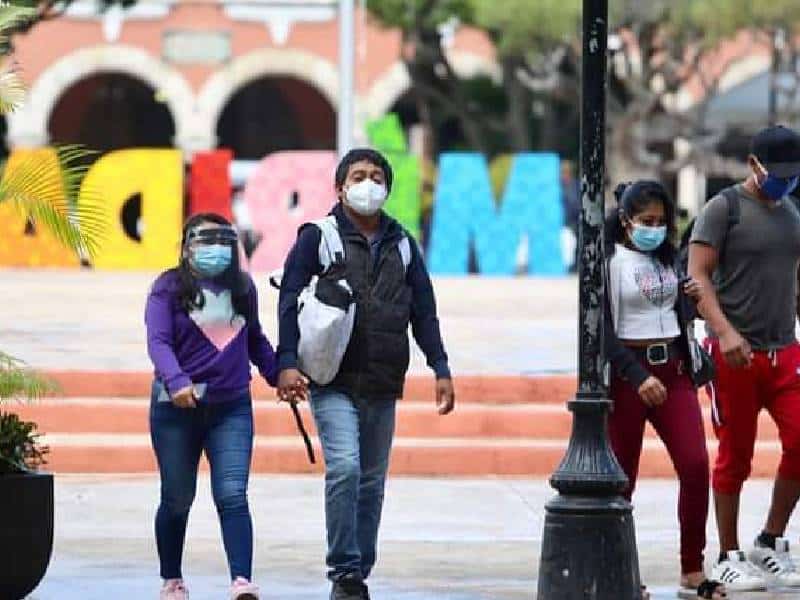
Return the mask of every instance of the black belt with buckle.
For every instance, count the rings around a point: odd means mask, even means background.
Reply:
[[[652,344],[644,347],[630,347],[639,357],[643,359],[651,366],[662,366],[668,364],[671,359],[680,356],[680,350],[678,345],[675,341]]]

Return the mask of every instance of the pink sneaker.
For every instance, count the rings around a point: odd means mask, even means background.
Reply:
[[[188,600],[189,596],[187,588],[186,588],[182,579],[171,579],[165,581],[160,593],[160,600]]]
[[[242,577],[238,577],[232,582],[230,600],[259,600],[259,587]]]

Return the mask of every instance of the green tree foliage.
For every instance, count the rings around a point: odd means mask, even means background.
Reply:
[[[420,112],[446,113],[460,120],[468,146],[485,151],[494,131],[509,145],[504,150],[557,148],[566,130],[575,137],[579,80],[581,0],[370,0],[370,9],[382,24],[402,28],[409,53],[407,63],[414,87],[425,105]],[[800,32],[800,3],[796,0],[771,0],[767,3],[744,0],[616,0],[610,3],[610,30],[621,43],[612,56],[609,114],[611,151],[627,173],[657,175],[671,173],[690,161],[709,171],[736,172],[737,166],[721,159],[714,150],[724,131],[709,131],[704,108],[718,93],[722,69],[708,69],[704,62],[718,50],[721,43],[745,29],[757,38],[773,40],[776,31],[783,31],[792,43]],[[452,69],[434,69],[442,61],[440,27],[451,20],[485,30],[497,46],[504,96],[485,114],[471,108]],[[674,99],[690,80],[700,83],[704,100],[688,114],[675,113]],[[692,152],[679,160],[672,157],[671,140],[679,136],[691,142]],[[448,105],[448,98],[466,106],[463,111]],[[791,63],[798,53],[791,51],[783,62]],[[419,69],[426,62],[430,69]]]
[[[612,128],[610,146],[617,163],[624,165],[624,176],[667,175],[690,163],[709,173],[737,178],[743,173],[741,162],[722,158],[715,150],[726,133],[725,128],[712,128],[706,118],[708,104],[718,95],[720,81],[730,64],[720,63],[719,46],[742,32],[749,32],[753,42],[774,41],[777,29],[796,33],[800,19],[800,3],[795,0],[780,0],[759,3],[748,0],[622,0],[612,3],[611,30],[618,32],[622,46],[612,63]],[[690,80],[702,87],[699,102],[689,111],[677,112],[672,101]],[[687,155],[675,158],[672,154],[672,142],[677,137],[689,142],[690,150]],[[787,35],[786,39],[794,42],[796,35]],[[781,59],[776,53],[773,62]]]
[[[500,2],[493,0],[471,0],[474,14],[474,25],[493,33],[500,56],[524,56],[534,61],[538,60],[540,54],[549,52],[565,44],[574,45],[580,34],[581,0],[504,0]]]
[[[469,147],[488,153],[492,150],[488,142],[488,125],[490,121],[480,105],[470,99],[467,90],[451,65],[443,44],[444,32],[448,25],[471,22],[473,17],[470,0],[372,0],[369,5],[371,15],[386,27],[395,27],[401,30],[403,37],[402,59],[412,81],[417,113],[429,136],[428,142],[434,153],[439,150],[439,142],[436,138],[437,124],[451,118],[456,118]]]
[[[464,22],[469,22],[472,18],[472,5],[471,0],[370,0],[369,5],[370,13],[379,19],[385,26],[398,28],[405,33],[410,33],[415,31],[434,30],[443,23],[455,17]]]
[[[554,150],[572,155],[575,145],[563,143],[571,138],[577,138],[577,108],[574,102],[577,91],[577,53],[580,31],[581,0],[540,0],[533,2],[526,0],[507,0],[501,3],[490,0],[471,0],[474,14],[474,25],[487,31],[496,45],[502,70],[502,84],[507,100],[505,131],[510,144],[504,150],[523,151],[534,149]],[[541,107],[539,116],[533,113],[533,106]]]

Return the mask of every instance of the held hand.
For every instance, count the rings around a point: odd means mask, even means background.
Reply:
[[[753,353],[750,345],[736,330],[732,329],[720,337],[720,349],[723,355],[725,362],[730,366],[736,368],[749,367],[752,361]]]
[[[176,392],[172,397],[172,401],[175,406],[179,408],[196,408],[196,399],[194,387],[191,385],[183,388]]]
[[[279,402],[300,402],[307,399],[308,395],[308,382],[298,369],[285,369],[279,374],[278,385],[278,396]]]
[[[455,404],[455,392],[452,379],[438,379],[436,382],[436,402],[438,414],[442,416],[449,414],[454,410]]]
[[[638,390],[639,395],[644,404],[650,407],[654,407],[662,405],[666,401],[667,395],[667,390],[661,381],[656,376],[650,376],[642,383]]]
[[[690,277],[684,281],[684,291],[695,303],[699,302],[703,294],[703,287],[701,283]]]

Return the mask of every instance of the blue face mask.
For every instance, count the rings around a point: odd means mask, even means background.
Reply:
[[[636,248],[643,252],[650,252],[655,250],[662,245],[666,238],[667,232],[666,226],[652,227],[642,225],[634,224],[632,229],[631,240]]]
[[[190,262],[192,267],[201,277],[208,278],[212,278],[217,276],[224,272],[230,266],[232,259],[232,248],[227,245],[216,244],[200,246],[192,249],[190,255]]]
[[[759,186],[763,194],[775,202],[790,194],[797,188],[800,181],[800,176],[796,176],[792,178],[785,179],[776,177],[768,174],[765,180]]]

